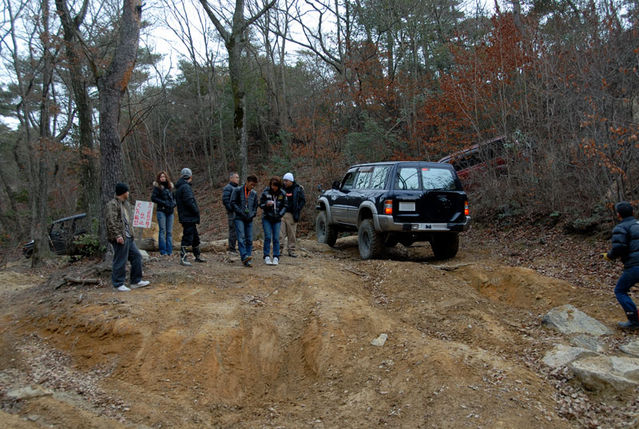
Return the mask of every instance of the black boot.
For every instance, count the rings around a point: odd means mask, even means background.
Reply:
[[[628,312],[626,313],[628,320],[627,322],[619,322],[618,325],[619,328],[629,330],[635,330],[639,329],[639,318],[637,313],[635,312]]]
[[[189,266],[193,265],[191,263],[187,261],[187,248],[184,246],[181,247],[180,258],[180,264],[185,266]]]
[[[194,261],[200,263],[204,263],[207,261],[201,257],[201,253],[199,245],[195,247],[193,247],[193,252],[195,257]]]

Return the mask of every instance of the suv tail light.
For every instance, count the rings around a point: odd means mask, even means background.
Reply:
[[[469,206],[468,201],[465,201],[464,215],[467,216],[469,216]]]
[[[392,215],[393,213],[392,202],[394,201],[390,200],[385,200],[384,203],[384,214],[387,215]]]

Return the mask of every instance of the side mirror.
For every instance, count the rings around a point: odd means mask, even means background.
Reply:
[[[317,185],[317,190],[321,193],[323,193],[322,185],[320,184]]]
[[[336,180],[332,182],[332,184],[331,188],[337,190],[341,189],[340,188],[341,182],[337,180]]]

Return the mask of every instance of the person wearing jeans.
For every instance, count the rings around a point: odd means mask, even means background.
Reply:
[[[616,285],[614,292],[617,299],[624,311],[628,320],[627,322],[618,322],[618,328],[633,330],[639,329],[639,318],[636,305],[628,294],[630,289],[639,282],[639,222],[634,218],[632,205],[625,201],[615,204],[616,215],[621,222],[614,227],[612,235],[612,249],[602,256],[607,260],[612,260],[619,258],[624,264],[624,270]]]
[[[118,183],[115,188],[115,198],[108,202],[106,206],[106,217],[105,221],[107,233],[107,238],[113,248],[112,282],[113,286],[116,290],[121,292],[130,291],[131,289],[125,285],[126,277],[126,264],[127,260],[131,263],[130,282],[132,288],[138,288],[146,286],[150,283],[142,279],[142,257],[140,252],[135,244],[134,240],[132,224],[132,205],[127,201],[129,196],[129,189],[127,185],[123,183]]]
[[[237,237],[237,245],[242,263],[249,268],[252,264],[251,262],[252,258],[252,221],[246,221],[236,217],[234,220],[234,225]]]
[[[254,189],[257,184],[257,177],[253,175],[249,175],[244,186],[239,186],[234,189],[231,195],[230,204],[233,210],[235,216],[234,221],[238,243],[238,248],[242,262],[247,267],[251,267],[252,251],[252,221],[256,214],[258,205],[258,199],[257,194]]]
[[[278,265],[280,256],[280,242],[279,237],[282,218],[286,212],[287,206],[287,201],[286,196],[281,189],[281,183],[278,177],[272,177],[269,183],[269,186],[265,188],[260,197],[260,207],[263,213],[262,220],[264,235],[264,241],[263,252],[264,260],[267,265]],[[270,255],[271,247],[271,241],[273,242],[272,259]]]
[[[112,283],[115,288],[121,291],[120,287],[126,283],[126,262],[129,261],[131,266],[130,277],[130,282],[133,287],[137,285],[141,287],[140,283],[148,284],[148,282],[142,282],[142,257],[132,237],[126,237],[123,243],[113,243],[114,254],[112,272]]]
[[[167,214],[159,210],[158,210],[157,214],[157,218],[159,229],[158,247],[161,255],[172,255],[172,234],[174,214]]]
[[[156,214],[159,228],[158,245],[159,251],[161,255],[171,255],[173,250],[172,233],[174,214],[174,209],[176,205],[175,199],[173,193],[173,184],[170,180],[168,173],[164,171],[160,171],[157,176],[156,180],[153,184],[153,190],[151,198],[152,202],[156,203],[157,207]]]

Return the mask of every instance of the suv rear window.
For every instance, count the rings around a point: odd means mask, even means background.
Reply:
[[[413,167],[404,167],[398,169],[395,184],[395,188],[401,190],[420,190],[418,172],[417,168]]]
[[[412,167],[400,167],[397,171],[395,185],[395,189],[402,190],[457,190],[457,186],[454,175],[449,169],[443,168],[436,168],[424,167],[420,168]],[[421,179],[421,188],[420,185],[420,177]]]
[[[453,174],[450,170],[442,168],[430,168],[422,167],[421,172],[422,182],[424,190],[456,190],[457,188]]]

